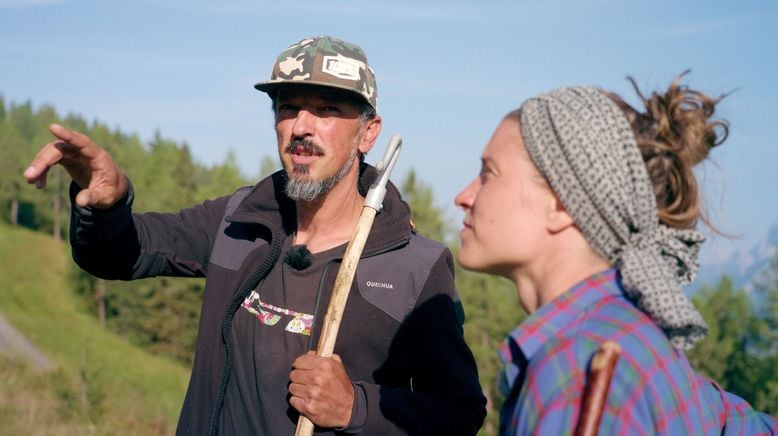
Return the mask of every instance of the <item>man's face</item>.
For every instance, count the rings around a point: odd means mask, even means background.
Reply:
[[[329,191],[343,179],[355,180],[358,170],[354,163],[359,152],[365,153],[371,149],[380,128],[380,118],[363,122],[359,118],[358,108],[339,91],[313,86],[294,86],[279,89],[276,98],[275,112],[277,137],[281,162],[289,177],[287,192],[292,199],[310,201]]]

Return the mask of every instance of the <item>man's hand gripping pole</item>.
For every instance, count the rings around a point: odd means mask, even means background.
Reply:
[[[342,317],[356,270],[357,265],[361,255],[376,214],[381,208],[386,192],[386,185],[400,153],[402,142],[400,135],[396,134],[391,137],[383,158],[375,167],[379,173],[378,177],[369,190],[365,198],[364,206],[346,249],[343,260],[339,269],[324,320],[316,352],[317,356],[328,357],[332,355]],[[311,436],[315,425],[306,417],[300,414],[295,436]]]

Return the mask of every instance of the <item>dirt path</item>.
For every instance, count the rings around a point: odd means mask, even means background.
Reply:
[[[48,357],[44,354],[32,343],[28,340],[6,320],[2,314],[0,314],[0,355],[8,356],[13,358],[17,358],[27,361],[32,368],[40,370],[49,370],[55,367]]]

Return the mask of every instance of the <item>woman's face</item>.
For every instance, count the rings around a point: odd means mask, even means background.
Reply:
[[[526,150],[520,133],[518,120],[513,116],[503,120],[484,149],[481,170],[478,176],[455,198],[455,204],[465,212],[463,227],[460,232],[461,246],[457,256],[459,262],[464,268],[515,278],[518,271],[529,264],[539,253],[548,234],[547,219],[556,206],[554,194],[531,160]]]

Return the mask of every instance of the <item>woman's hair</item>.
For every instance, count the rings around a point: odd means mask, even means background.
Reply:
[[[641,112],[628,104],[618,94],[608,93],[609,97],[622,109],[630,124],[646,165],[656,198],[659,218],[664,225],[679,229],[693,228],[699,218],[715,231],[702,211],[700,193],[692,168],[707,157],[712,148],[721,144],[728,137],[728,124],[726,120],[710,120],[714,113],[715,107],[724,96],[715,99],[679,83],[687,71],[677,77],[663,94],[654,92],[647,98],[642,94],[633,78],[628,78],[644,106],[645,111]]]

